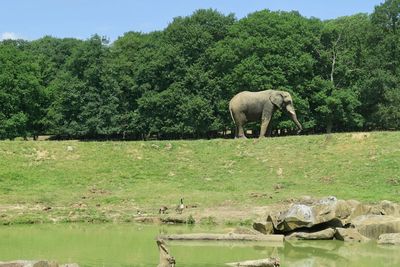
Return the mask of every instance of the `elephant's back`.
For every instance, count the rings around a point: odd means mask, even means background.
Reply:
[[[229,103],[229,109],[232,111],[238,111],[239,108],[240,110],[243,105],[243,99],[245,99],[247,95],[248,91],[242,91],[233,96]]]
[[[262,112],[265,101],[265,91],[256,92],[246,91],[242,91],[234,96],[229,103],[229,107],[232,112],[237,112],[245,114],[249,119],[254,120],[258,120]]]
[[[233,97],[230,101],[230,107],[237,107],[246,105],[253,105],[256,103],[262,102],[262,100],[265,100],[266,92],[270,90],[265,90],[267,91],[259,91],[255,92],[249,91],[244,91],[240,92]]]
[[[238,98],[249,98],[247,99],[256,98],[260,98],[267,94],[269,94],[267,93],[273,90],[265,90],[263,91],[242,91],[233,96],[233,99],[232,97],[231,101]]]

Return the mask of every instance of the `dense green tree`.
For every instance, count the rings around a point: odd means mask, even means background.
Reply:
[[[81,45],[83,41],[77,39],[69,38],[60,39],[48,36],[42,38],[31,42],[29,49],[29,52],[35,57],[35,61],[39,67],[39,73],[38,78],[44,92],[43,97],[43,101],[41,104],[41,108],[47,111],[54,101],[56,96],[55,87],[53,83],[57,80],[59,74],[65,71],[67,59],[70,57],[74,49]],[[45,115],[41,120],[43,126],[42,133],[53,133],[54,131],[53,127],[54,123],[49,116]]]
[[[306,132],[347,131],[363,129],[399,129],[400,115],[398,111],[400,72],[400,0],[387,0],[375,8],[372,15],[360,14],[325,21],[301,16],[298,12],[274,12],[266,10],[255,12],[238,21],[232,14],[226,15],[210,9],[196,11],[191,16],[175,18],[164,30],[150,33],[127,32],[110,45],[105,38],[95,35],[87,40],[69,38],[61,39],[47,36],[35,41],[0,41],[0,139],[50,134],[66,138],[127,138],[136,139],[154,136],[161,138],[199,138],[212,137],[234,127],[227,106],[232,96],[243,90],[255,91],[269,89],[287,90],[293,95],[298,116]],[[290,133],[295,126],[284,112],[276,112],[269,129],[284,129]]]
[[[80,45],[83,41],[77,39],[69,38],[60,39],[49,36],[46,36],[42,38],[31,42],[30,51],[36,58],[36,62],[38,63],[40,72],[40,79],[43,86],[46,87],[55,79],[58,72],[64,70],[67,60],[71,55],[74,49]]]
[[[138,81],[138,85],[147,84],[146,90],[152,92],[144,94],[139,100],[138,117],[141,122],[142,127],[146,133],[157,133],[157,129],[167,137],[201,137],[221,129],[222,126],[218,114],[221,97],[218,90],[209,74],[207,62],[204,57],[206,51],[212,47],[219,41],[223,40],[228,33],[229,28],[235,21],[233,15],[226,16],[214,10],[199,10],[189,17],[178,17],[170,24],[160,36],[161,42],[157,44],[157,50],[152,53],[148,53],[150,61],[143,64],[148,72],[141,76],[147,77],[150,72],[154,80],[146,81],[142,80]],[[160,111],[155,110],[162,107]]]
[[[316,48],[318,61],[318,68],[315,76],[311,82],[310,86],[314,88],[309,96],[311,105],[310,104],[311,111],[315,117],[317,122],[316,127],[317,131],[324,129],[329,133],[334,129],[345,129],[347,130],[358,129],[363,126],[364,120],[359,111],[360,105],[360,89],[358,83],[365,73],[363,70],[366,58],[365,48],[366,42],[365,36],[368,30],[369,24],[369,20],[366,15],[361,14],[325,22],[318,36],[320,43]]]
[[[82,136],[87,132],[82,129],[84,123],[81,115],[84,102],[83,94],[86,87],[84,82],[73,76],[68,72],[61,72],[51,84],[52,90],[54,91],[55,97],[50,107],[49,107],[47,116],[49,120],[50,125],[49,129],[51,134],[59,135],[67,137]]]
[[[42,107],[44,93],[39,78],[39,68],[33,57],[29,52],[29,45],[26,41],[16,40],[18,41],[7,40],[0,42],[0,138],[13,138],[19,136],[23,137],[32,136],[36,137],[42,130],[43,125],[41,121],[44,115],[44,111]]]
[[[400,38],[400,0],[387,0],[383,3],[375,7],[375,11],[372,15],[372,23],[376,26],[375,29],[380,36],[381,40],[377,43],[381,46],[380,51],[383,55],[387,61],[381,62],[387,66],[392,72],[394,74],[398,73],[400,65],[399,63],[400,57],[400,44],[399,46]]]
[[[198,60],[208,48],[216,42],[222,40],[226,36],[228,29],[233,23],[236,20],[232,14],[226,16],[214,10],[209,9],[207,10],[199,10],[190,16],[188,17],[176,17],[173,21],[165,30],[165,41],[177,48],[177,53],[182,57],[186,64],[190,65]]]
[[[139,138],[143,135],[138,126],[138,100],[145,92],[159,88],[165,88],[165,81],[158,71],[155,63],[156,57],[161,46],[160,37],[160,32],[156,32],[148,34],[144,34],[136,32],[128,32],[118,39],[111,45],[110,50],[109,59],[107,63],[108,67],[114,77],[117,77],[115,87],[119,89],[118,119],[119,130],[122,134],[123,138]]]
[[[383,103],[379,103],[378,108],[377,115],[380,119],[381,125],[380,123],[381,128],[385,129],[394,130],[400,130],[400,111],[399,107],[400,97],[399,90],[400,92],[400,87],[397,86],[384,91],[383,99]]]
[[[363,111],[366,115],[367,119],[367,127],[370,129],[400,129],[399,126],[400,117],[398,112],[394,112],[398,109],[398,104],[395,100],[400,99],[400,89],[399,85],[400,79],[400,20],[400,0],[388,0],[383,3],[375,7],[375,11],[371,16],[371,22],[373,27],[369,34],[369,62],[365,69],[369,71],[369,75],[364,79],[362,95]]]
[[[112,70],[108,68],[108,58],[109,50],[105,45],[107,40],[95,35],[75,49],[66,62],[65,72],[56,77],[52,85],[55,95],[55,99],[53,104],[49,110],[50,121],[54,121],[55,134],[65,136],[92,137],[105,136],[111,136],[119,133],[118,120],[118,103],[120,92]]]

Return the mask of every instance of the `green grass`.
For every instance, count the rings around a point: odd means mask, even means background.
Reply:
[[[375,202],[383,199],[398,200],[400,195],[400,132],[375,132],[367,134],[345,134],[302,136],[249,140],[221,140],[124,142],[34,141],[0,141],[0,221],[14,220],[13,214],[24,222],[43,213],[46,222],[57,216],[78,217],[103,221],[112,220],[113,211],[126,221],[136,209],[146,210],[150,213],[156,213],[160,205],[177,205],[181,196],[185,198],[185,204],[195,204],[200,207],[262,205],[286,199],[309,195],[317,197],[331,195],[344,199],[355,199],[368,202]],[[36,211],[34,207],[59,207],[51,212]],[[78,216],[82,209],[86,209],[85,216]],[[19,212],[17,206],[30,208]]]

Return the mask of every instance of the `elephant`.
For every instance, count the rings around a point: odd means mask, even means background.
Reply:
[[[235,95],[229,102],[229,110],[236,127],[235,132],[235,138],[246,138],[243,127],[246,122],[257,121],[261,120],[261,128],[259,138],[261,138],[265,136],[269,123],[273,115],[276,110],[285,108],[288,113],[295,124],[297,125],[299,132],[303,129],[300,123],[297,119],[291,95],[287,91],[269,90],[265,90],[257,92],[243,91]]]

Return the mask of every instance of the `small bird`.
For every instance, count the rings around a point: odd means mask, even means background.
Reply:
[[[185,205],[183,203],[183,198],[180,199],[180,203],[176,208],[176,212],[180,214],[181,214],[184,209],[185,209]]]
[[[159,210],[159,214],[165,214],[168,209],[169,208],[165,206],[161,206]]]

